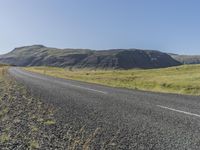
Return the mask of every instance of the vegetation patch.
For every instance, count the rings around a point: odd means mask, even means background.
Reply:
[[[48,120],[43,123],[46,125],[53,125],[57,123],[53,120]]]
[[[78,69],[70,69],[51,67],[31,67],[23,68],[26,70],[51,76],[61,78],[77,80],[100,84],[115,87],[119,87],[131,89],[136,89],[148,91],[162,92],[171,93],[185,94],[194,95],[200,95],[200,65],[182,65],[184,66],[173,67],[161,69],[145,69],[147,70],[142,69],[122,70],[100,70]]]

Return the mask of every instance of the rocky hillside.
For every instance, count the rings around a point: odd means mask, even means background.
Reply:
[[[178,61],[184,64],[200,64],[200,55],[182,55],[170,54],[172,58],[173,58]]]
[[[49,66],[66,67],[89,68],[108,68],[121,69],[142,68],[158,68],[174,66],[181,65],[181,63],[174,59],[168,54],[157,51],[150,50],[130,49],[118,49],[104,50],[98,51],[86,49],[64,49],[50,48],[40,45],[32,45],[34,46],[29,46],[16,48],[12,51],[7,54],[0,56],[0,63],[5,63],[14,65],[19,66]]]

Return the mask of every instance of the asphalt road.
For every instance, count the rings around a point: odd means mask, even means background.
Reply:
[[[44,103],[51,104],[58,108],[57,115],[58,119],[65,123],[71,123],[76,129],[85,126],[92,131],[97,128],[101,129],[96,141],[97,144],[96,149],[100,149],[100,145],[104,142],[113,139],[111,144],[114,149],[156,149],[160,150],[164,149],[171,150],[179,150],[200,149],[200,97],[171,94],[165,94],[123,89],[118,88],[114,88],[70,80],[60,79],[21,70],[20,68],[10,68],[9,71],[10,75],[15,77],[20,82],[27,86],[31,90],[34,95],[42,98]]]

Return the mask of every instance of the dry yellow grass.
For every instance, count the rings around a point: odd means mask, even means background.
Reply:
[[[196,95],[200,95],[200,65],[182,65],[184,66],[166,68],[162,69],[151,69],[143,70],[139,69],[125,70],[99,70],[77,69],[68,69],[52,67],[33,67],[23,68],[26,70],[35,72],[56,77],[61,78],[77,80],[83,81],[100,84],[115,87],[119,87],[131,89],[137,89],[151,91],[161,92],[174,93],[185,94]]]
[[[0,78],[1,78],[6,74],[8,67],[7,65],[0,64]]]

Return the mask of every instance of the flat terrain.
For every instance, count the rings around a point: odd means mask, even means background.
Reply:
[[[132,89],[136,89],[148,91],[164,92],[171,93],[185,94],[196,95],[200,95],[200,65],[182,65],[184,66],[166,68],[164,69],[153,69],[143,70],[139,69],[129,70],[91,70],[65,69],[53,67],[33,67],[25,68],[26,70],[48,75],[61,78],[67,79],[71,79],[89,82],[92,83],[96,83],[100,84],[114,87],[118,87]]]
[[[70,80],[56,78],[35,73],[28,72],[18,68],[10,68],[8,73],[12,76],[19,82],[23,83],[31,92],[36,97],[40,97],[43,103],[51,105],[59,109],[58,110],[54,117],[64,124],[69,124],[73,127],[79,129],[84,126],[85,131],[90,131],[93,133],[89,141],[91,142],[90,149],[138,149],[145,150],[152,149],[157,150],[172,149],[176,150],[191,149],[196,150],[200,149],[200,102],[198,96],[188,96],[172,94],[166,94],[146,92],[116,88]],[[187,70],[187,66],[181,68]],[[199,69],[197,65],[196,70]]]

